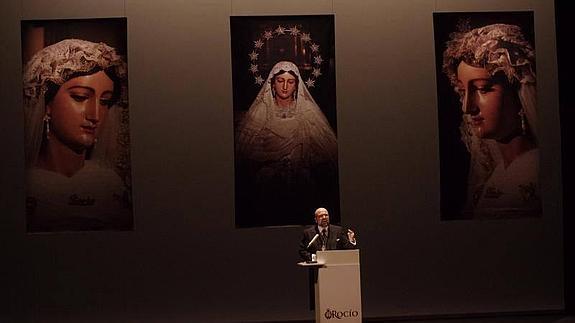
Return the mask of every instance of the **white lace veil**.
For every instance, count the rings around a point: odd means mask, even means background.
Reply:
[[[451,34],[451,40],[447,42],[447,48],[443,54],[443,70],[449,78],[454,90],[457,91],[457,66],[463,61],[471,66],[484,68],[488,70],[491,75],[502,72],[506,75],[508,82],[517,88],[519,98],[526,118],[527,130],[537,144],[536,88],[535,61],[535,52],[533,48],[525,38],[519,26],[506,24],[493,24],[463,32],[456,32]],[[495,142],[491,140],[481,139],[474,135],[467,123],[463,120],[460,127],[462,138],[471,156],[471,161],[468,185],[475,201],[483,189],[483,185],[501,158]]]
[[[23,75],[24,104],[26,139],[25,145],[26,161],[27,168],[35,165],[44,137],[45,132],[43,118],[45,114],[45,95],[48,90],[49,83],[60,86],[74,76],[99,69],[112,74],[115,85],[120,91],[118,101],[114,104],[121,107],[127,107],[127,73],[126,64],[113,48],[103,43],[98,43],[77,39],[67,39],[46,47],[35,54],[25,66]],[[121,111],[116,107],[112,107],[101,129],[97,144],[92,153],[92,159],[112,164],[118,156],[118,134],[121,123]]]
[[[337,163],[337,144],[336,137],[325,116],[321,111],[306,87],[302,79],[298,68],[294,63],[287,61],[279,61],[271,70],[265,82],[245,116],[238,126],[236,134],[236,154],[240,159],[245,158],[249,159],[251,154],[251,148],[254,140],[259,132],[266,127],[271,119],[276,118],[274,111],[274,107],[275,103],[272,91],[272,79],[275,74],[282,70],[286,72],[292,71],[296,74],[299,81],[298,84],[294,115],[300,124],[299,129],[303,132],[302,136],[305,141],[304,146],[313,150],[313,154],[314,162],[330,162]]]

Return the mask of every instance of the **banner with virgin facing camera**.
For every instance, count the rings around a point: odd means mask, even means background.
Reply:
[[[338,169],[335,70],[334,15],[317,15],[313,16],[239,16],[230,18],[233,79],[233,107],[235,138],[235,227],[251,227],[311,224],[314,220],[314,210],[320,206],[330,210],[332,221],[338,223],[340,218]]]
[[[108,18],[102,19],[48,20],[21,21],[25,133],[26,183],[26,223],[28,232],[96,231],[105,230],[133,230],[133,225],[128,103],[126,23],[126,18]]]

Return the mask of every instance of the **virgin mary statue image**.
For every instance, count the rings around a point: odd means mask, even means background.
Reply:
[[[129,183],[129,165],[122,164],[125,176],[121,178],[118,165],[127,159],[121,159],[120,130],[128,124],[122,121],[122,109],[127,108],[127,66],[124,58],[117,53],[115,49],[102,42],[97,43],[79,39],[66,39],[39,50],[26,64],[23,76],[25,122],[26,128],[26,211],[28,232],[99,231],[106,230],[123,231],[133,229],[133,222]]]
[[[443,70],[448,77],[455,92],[459,94],[463,116],[461,126],[461,140],[465,143],[470,156],[470,167],[467,186],[467,200],[461,218],[476,218],[491,219],[541,216],[541,203],[539,183],[539,156],[537,124],[537,108],[535,61],[535,50],[527,40],[519,26],[508,24],[490,24],[466,31],[452,33],[443,55]]]
[[[338,202],[337,157],[337,143],[335,134],[322,111],[313,98],[303,82],[298,68],[293,62],[282,61],[275,64],[255,99],[248,110],[238,123],[235,136],[236,170],[236,222],[238,226],[254,226],[304,224],[308,208],[313,209],[314,205],[332,205]]]

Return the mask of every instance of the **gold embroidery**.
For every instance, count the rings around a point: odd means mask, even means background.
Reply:
[[[537,189],[535,183],[531,182],[527,183],[529,184],[523,185],[518,185],[519,191],[524,202],[528,202],[540,200],[537,194]]]
[[[83,206],[93,206],[95,203],[95,199],[89,196],[83,197],[78,196],[77,194],[74,194],[69,197],[69,201],[68,204],[70,205]]]
[[[495,199],[500,198],[503,194],[503,192],[497,188],[495,187],[487,187],[485,191],[484,198],[488,198]]]

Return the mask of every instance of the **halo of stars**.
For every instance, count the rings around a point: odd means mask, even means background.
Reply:
[[[279,25],[273,30],[265,30],[258,39],[253,41],[253,50],[248,54],[250,61],[249,71],[252,75],[254,79],[254,84],[261,86],[266,80],[261,76],[258,64],[259,52],[267,41],[273,40],[276,37],[286,35],[295,36],[293,37],[299,36],[306,47],[306,44],[311,51],[312,61],[312,72],[304,82],[308,88],[315,87],[318,78],[322,75],[321,68],[324,61],[320,52],[320,46],[313,41],[309,33],[303,32],[296,27],[298,26],[286,27]]]

